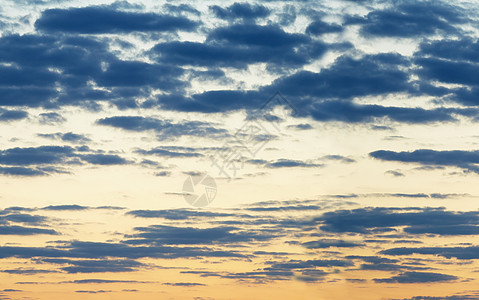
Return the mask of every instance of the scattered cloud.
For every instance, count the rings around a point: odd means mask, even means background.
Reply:
[[[372,279],[378,283],[430,283],[435,282],[454,281],[458,279],[456,276],[438,273],[426,272],[405,272],[398,275],[394,276],[390,278],[380,279]]]

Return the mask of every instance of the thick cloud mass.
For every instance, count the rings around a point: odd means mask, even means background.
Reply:
[[[190,20],[185,17],[178,17],[166,15],[160,15],[152,13],[137,13],[114,10],[108,7],[97,6],[95,7],[90,7],[63,9],[53,9],[45,10],[35,24],[36,29],[52,32],[81,33],[97,34],[106,33],[124,33],[136,31],[160,31],[192,30],[197,26],[196,22]]]
[[[159,62],[196,66],[213,67],[224,67],[247,68],[249,64],[260,63],[266,63],[272,68],[280,69],[295,68],[302,66],[312,59],[321,57],[325,53],[328,46],[321,42],[313,42],[305,35],[288,33],[278,26],[269,25],[263,26],[248,24],[235,24],[225,27],[219,27],[210,32],[205,42],[182,42],[176,41],[157,44],[151,51],[151,55]]]
[[[349,22],[363,24],[362,31],[364,35],[380,36],[385,37],[420,37],[426,35],[431,35],[440,31],[451,34],[460,31],[453,25],[465,23],[467,19],[463,17],[464,11],[457,7],[440,2],[428,2],[430,1],[418,2],[402,1],[392,7],[382,10],[376,10],[369,13],[363,18],[351,18]]]
[[[479,162],[479,151],[464,151],[460,150],[438,151],[427,149],[422,149],[409,152],[399,152],[383,150],[380,150],[370,153],[370,156],[377,159],[388,161],[395,161],[407,163],[417,163],[428,166],[453,166],[477,173],[479,172],[477,165]]]
[[[350,102],[355,98],[399,93],[440,96],[469,105],[475,105],[478,91],[474,61],[475,40],[471,39],[424,41],[412,58],[394,52],[354,56],[346,51],[355,48],[351,42],[327,43],[317,37],[325,33],[340,33],[355,24],[361,27],[361,33],[383,37],[413,37],[437,34],[443,32],[461,34],[456,25],[467,23],[468,19],[462,8],[442,3],[402,3],[387,6],[383,9],[372,10],[363,18],[345,15],[344,24],[328,23],[312,13],[306,15],[311,21],[304,33],[291,31],[275,21],[260,25],[259,19],[271,18],[276,12],[262,4],[234,3],[226,7],[216,5],[209,8],[212,14],[229,22],[206,30],[204,40],[183,40],[172,36],[161,41],[142,54],[150,56],[156,63],[139,60],[122,60],[110,49],[111,41],[98,38],[99,34],[155,33],[159,32],[194,31],[201,23],[191,18],[203,17],[199,11],[188,5],[165,6],[165,13],[140,12],[142,7],[127,5],[92,6],[44,10],[35,23],[36,32],[29,35],[5,35],[0,38],[0,62],[4,63],[0,77],[1,104],[8,106],[51,107],[67,105],[76,105],[98,110],[98,103],[108,102],[122,109],[133,109],[143,106],[149,108],[156,104],[165,109],[177,111],[226,112],[242,109],[255,109],[266,99],[278,91],[295,101],[302,110],[301,116],[308,116],[318,121],[371,122],[378,118],[387,118],[396,122],[421,123],[452,121],[456,112],[439,109],[396,107],[384,105],[357,105]],[[280,75],[270,84],[260,85],[257,90],[208,90],[195,93],[185,92],[190,83],[184,80],[185,69],[202,66],[212,79],[224,80],[226,73],[218,68],[233,68],[246,69],[257,63],[265,64],[267,71]],[[340,55],[332,64],[317,71],[305,71],[302,67],[319,59],[331,51],[338,51]],[[446,83],[457,83],[470,86],[451,88],[434,86],[436,80]],[[3,115],[3,120],[23,119],[27,116],[20,112]],[[410,80],[415,66],[421,67],[417,70],[418,81]],[[154,90],[162,90],[158,97]],[[140,99],[148,99],[142,106]],[[190,71],[200,77],[198,71]],[[60,32],[67,35],[50,34]]]
[[[238,19],[250,20],[258,18],[263,18],[268,16],[272,12],[264,6],[256,4],[253,5],[248,3],[235,3],[227,7],[224,8],[217,5],[211,6],[209,7],[212,12],[219,18],[228,20],[232,21]]]
[[[445,211],[441,209],[433,209],[427,208],[423,209],[415,208],[406,209],[384,208],[377,207],[375,208],[364,208],[352,210],[329,212],[318,218],[314,221],[322,223],[321,230],[331,232],[348,232],[367,233],[397,231],[397,227],[401,226],[405,226],[404,231],[408,233],[419,234],[430,233],[444,235],[466,235],[479,233],[479,213],[474,211],[472,212],[456,212]]]
[[[187,84],[176,79],[184,72],[178,67],[144,63],[139,61],[129,61],[119,60],[113,53],[109,52],[107,44],[94,38],[39,35],[31,35],[8,35],[0,38],[0,62],[14,66],[2,66],[3,71],[0,76],[0,89],[2,93],[0,100],[0,105],[11,106],[27,106],[31,107],[46,106],[78,105],[90,108],[96,101],[109,101],[113,103],[126,100],[145,93],[145,88],[157,88],[167,90],[180,90]],[[98,90],[92,86],[91,81],[104,88]]]

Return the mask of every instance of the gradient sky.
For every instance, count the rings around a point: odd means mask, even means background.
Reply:
[[[2,0],[0,12],[0,299],[410,299],[479,299],[479,213],[477,204],[479,193],[479,5],[474,1],[264,1],[260,2],[208,1],[133,1]]]

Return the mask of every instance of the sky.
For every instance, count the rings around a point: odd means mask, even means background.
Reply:
[[[479,191],[479,4],[475,1],[330,0],[322,1],[136,1],[2,0],[0,7],[0,299],[361,299],[446,300],[479,299]]]

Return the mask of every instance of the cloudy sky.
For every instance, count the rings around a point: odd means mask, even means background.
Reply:
[[[474,1],[400,1],[392,0],[264,1],[260,2],[208,1],[132,1],[3,0],[0,7],[0,299],[435,299],[479,299],[479,213],[478,209],[479,153],[479,5]]]

